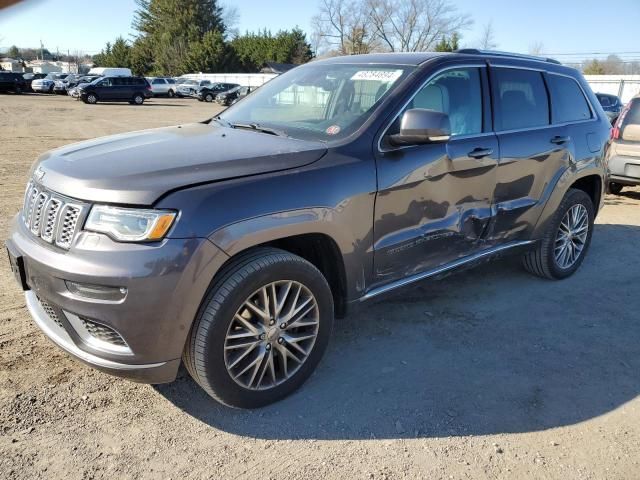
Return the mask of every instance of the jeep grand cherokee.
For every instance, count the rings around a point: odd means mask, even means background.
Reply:
[[[573,274],[586,257],[606,181],[602,154],[609,135],[609,120],[580,73],[549,59],[467,50],[452,54],[404,53],[340,57],[308,63],[275,78],[216,117],[199,123],[122,134],[73,144],[41,155],[32,168],[22,211],[16,216],[7,245],[11,263],[35,322],[53,342],[83,362],[110,373],[149,383],[172,382],[181,362],[211,396],[228,405],[247,408],[268,404],[296,390],[317,366],[327,346],[335,316],[344,316],[349,308],[393,290],[508,252],[522,254],[525,269],[544,278],[561,279]]]

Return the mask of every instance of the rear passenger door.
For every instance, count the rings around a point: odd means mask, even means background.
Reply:
[[[552,125],[550,101],[544,71],[532,68],[492,65],[490,69],[494,120],[494,125],[500,149],[500,156],[496,176],[497,181],[493,200],[494,222],[489,231],[488,240],[493,243],[502,243],[515,240],[527,239],[540,214],[538,207],[545,203],[545,195],[551,183],[556,181],[559,175],[570,163],[573,153],[572,139],[568,128],[565,124]]]

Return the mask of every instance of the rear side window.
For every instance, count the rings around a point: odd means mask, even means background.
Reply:
[[[635,99],[630,102],[629,108],[622,121],[621,127],[624,127],[628,125],[640,125],[640,99]]]
[[[604,95],[597,95],[597,97],[601,106],[606,107],[612,106],[613,105],[611,97]]]
[[[496,121],[496,130],[501,131],[545,126],[549,124],[549,104],[548,97],[542,74],[536,71],[504,68],[494,68],[494,90]]]
[[[547,77],[551,94],[552,112],[554,123],[559,123],[572,122],[590,119],[592,117],[590,108],[584,95],[578,84],[574,79],[568,77],[551,74]]]

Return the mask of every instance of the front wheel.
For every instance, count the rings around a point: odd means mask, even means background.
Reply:
[[[174,91],[170,89],[167,94],[169,98],[173,98],[175,95]]]
[[[591,199],[584,191],[576,189],[570,189],[565,195],[549,225],[546,233],[535,249],[525,254],[523,258],[524,267],[531,273],[541,277],[552,279],[563,279],[573,274],[579,267],[583,261],[590,244],[593,228],[595,212]]]
[[[317,366],[328,344],[333,322],[333,301],[330,289],[325,278],[317,268],[307,261],[286,251],[270,248],[261,248],[249,252],[232,261],[214,281],[193,325],[185,347],[183,359],[188,371],[197,383],[215,399],[228,406],[242,408],[256,408],[272,403],[290,394],[301,386]]]
[[[213,95],[209,93],[205,95],[204,100],[209,103],[213,101]]]
[[[91,104],[96,104],[98,100],[98,99],[96,95],[92,93],[89,93],[86,97],[86,103]]]
[[[136,105],[141,105],[144,103],[144,99],[145,99],[143,95],[138,93],[139,94],[135,94],[132,100],[132,103]]]

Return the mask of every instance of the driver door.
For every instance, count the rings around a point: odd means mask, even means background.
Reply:
[[[449,67],[436,74],[416,92],[381,138],[377,155],[378,188],[374,217],[374,249],[375,283],[385,283],[433,269],[472,254],[483,248],[483,240],[492,217],[492,199],[496,181],[496,172],[499,156],[499,146],[491,124],[489,93],[486,66],[481,64],[471,67]],[[397,147],[389,143],[389,135],[398,133],[402,113],[413,108],[435,110],[449,115],[452,136],[447,140],[424,144]]]

